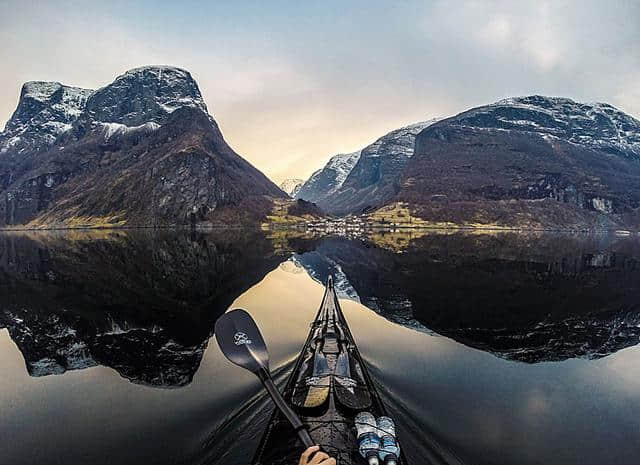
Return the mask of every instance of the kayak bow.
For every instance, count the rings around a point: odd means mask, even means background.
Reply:
[[[386,415],[386,411],[358,350],[338,301],[331,276],[326,287],[323,299],[304,346],[284,389],[284,399],[301,417],[302,422],[308,426],[313,442],[320,445],[323,451],[334,457],[339,465],[350,465],[367,464],[357,451],[354,421],[358,412],[368,410],[376,417]],[[267,426],[253,460],[253,465],[294,465],[298,463],[303,446],[296,437],[290,424],[279,410],[275,410]],[[397,465],[405,465],[406,461],[401,454]]]

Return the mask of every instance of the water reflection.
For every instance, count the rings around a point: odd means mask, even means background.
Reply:
[[[202,234],[121,231],[96,234],[12,234],[0,236],[0,325],[5,326],[23,354],[29,375],[42,376],[99,365],[111,366],[130,381],[155,386],[174,387],[188,385],[197,369],[218,316],[227,309],[230,303],[293,254],[293,258],[282,265],[288,272],[306,271],[321,283],[333,274],[342,297],[360,302],[390,320],[421,331],[437,333],[505,358],[527,362],[554,361],[577,357],[598,358],[638,343],[640,336],[640,247],[635,239],[603,236],[552,236],[433,234],[402,241],[402,248],[393,247],[394,238],[381,234],[365,239],[330,237],[268,236],[259,232],[239,231]]]
[[[395,417],[410,464],[493,463],[636,464],[640,411],[638,392],[639,343],[640,245],[637,237],[551,235],[381,234],[358,238],[318,237],[282,232],[236,231],[199,233],[150,231],[106,231],[81,233],[0,234],[0,328],[0,396],[0,437],[9,438],[1,455],[3,463],[248,464],[271,410],[254,377],[228,364],[211,339],[216,318],[231,305],[249,308],[268,341],[277,379],[283,382],[306,336],[323,292],[321,284],[332,273],[344,298],[343,309],[385,402]]]
[[[341,279],[344,296],[358,301],[394,322],[428,332],[434,331],[468,345],[508,359],[526,362],[556,361],[579,357],[599,358],[638,343],[640,335],[640,244],[636,238],[558,235],[523,236],[518,234],[472,235],[459,233],[450,235],[434,234],[412,240],[400,251],[376,243],[389,244],[384,236],[377,240],[349,240],[341,238],[324,238],[314,245],[314,251],[296,256],[296,261],[322,282],[330,273]]]
[[[43,376],[100,365],[114,368],[124,377],[136,383],[162,387],[177,387],[189,384],[198,367],[216,320],[237,297],[259,281],[286,257],[276,252],[271,242],[258,232],[238,232],[203,235],[121,231],[96,236],[91,233],[66,235],[30,234],[0,235],[0,327],[5,326],[25,358],[26,368],[31,376]]]

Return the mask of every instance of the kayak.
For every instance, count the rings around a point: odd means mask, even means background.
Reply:
[[[362,411],[370,411],[376,418],[387,414],[356,345],[338,301],[331,276],[327,283],[323,299],[304,346],[284,389],[283,394],[284,400],[299,416],[308,429],[314,443],[319,444],[324,451],[336,459],[338,465],[363,465],[367,463],[359,454],[356,441],[355,416]],[[304,447],[296,436],[293,427],[277,408],[270,418],[252,462],[255,465],[297,465]],[[403,465],[407,463],[402,454],[397,463]]]

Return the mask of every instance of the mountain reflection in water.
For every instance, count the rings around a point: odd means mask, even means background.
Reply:
[[[491,352],[501,357],[526,362],[557,361],[575,357],[598,358],[638,343],[640,336],[640,241],[602,236],[523,236],[515,234],[487,235],[442,234],[420,237],[402,249],[402,253],[364,241],[327,238],[316,244],[313,251],[297,256],[296,260],[321,282],[330,274],[343,278],[344,298],[353,298],[390,320],[419,329],[433,331],[470,346]]]
[[[209,344],[216,319],[231,306],[244,305],[255,315],[272,349],[273,365],[281,382],[286,378],[322,295],[321,285],[331,273],[345,303],[345,313],[386,402],[396,417],[410,463],[538,463],[551,458],[548,451],[528,449],[509,436],[469,435],[470,424],[490,429],[493,416],[509,424],[513,434],[528,438],[537,426],[511,416],[487,400],[504,395],[504,402],[517,402],[498,378],[507,372],[522,385],[532,386],[531,377],[561,384],[581,400],[572,418],[548,417],[553,427],[538,438],[543,443],[553,440],[569,442],[559,463],[597,463],[608,456],[577,447],[586,440],[593,441],[591,430],[578,434],[572,422],[582,422],[592,401],[607,404],[588,388],[570,384],[573,374],[586,368],[576,365],[610,355],[640,342],[640,241],[635,237],[500,233],[495,235],[377,233],[364,238],[316,237],[294,232],[226,231],[118,231],[0,234],[0,323],[21,354],[33,386],[14,371],[17,380],[0,382],[0,394],[13,408],[0,432],[17,438],[6,453],[13,463],[247,463],[271,409],[255,380],[225,363],[215,344]],[[124,435],[116,432],[81,446],[71,439],[92,420],[67,417],[65,403],[74,401],[59,388],[67,384],[92,399],[107,388],[117,400],[95,413],[105,424],[123,422],[123,431],[141,430],[163,410],[168,425],[145,431],[138,443],[123,447]],[[607,446],[616,449],[616,463],[636,463],[632,444],[626,444],[631,429],[640,432],[638,393],[627,401],[625,414],[614,405],[607,413]],[[40,427],[55,428],[57,440],[33,449],[38,435],[23,425],[42,421],[41,413],[14,406],[43,402],[53,413]],[[113,405],[127,405],[134,399],[138,406],[154,405],[154,413],[113,413]],[[448,400],[466,411],[447,409],[433,380],[440,379]],[[462,392],[482,383],[491,372],[495,384],[463,397]],[[108,366],[120,375],[120,382],[95,369]],[[475,416],[484,403],[489,405],[484,424]],[[163,389],[134,390],[135,384],[153,388],[181,388],[162,395]],[[487,354],[472,368],[466,365],[480,356],[471,347]],[[0,365],[11,366],[7,350]],[[77,373],[77,377],[56,377],[66,372]],[[595,374],[603,366],[589,365]],[[541,364],[562,361],[570,365]],[[561,370],[567,381],[558,381]]]
[[[189,383],[197,369],[216,320],[237,297],[259,281],[285,258],[275,254],[271,242],[257,232],[228,233],[210,236],[168,233],[115,232],[98,239],[88,232],[84,238],[64,235],[2,236],[0,295],[2,302],[0,325],[5,326],[25,357],[28,372],[33,376],[41,376],[90,367],[98,364],[114,368],[124,377],[134,382],[158,387],[179,387]]]

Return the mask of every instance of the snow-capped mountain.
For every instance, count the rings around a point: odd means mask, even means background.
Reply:
[[[419,132],[440,120],[435,118],[425,121],[416,123],[394,130],[380,138],[362,150],[359,159],[342,184],[331,196],[329,200],[331,207],[328,211],[338,214],[359,213],[381,206],[393,198],[397,191],[397,181],[407,162],[413,154],[415,137]]]
[[[284,198],[284,193],[260,172],[234,152],[226,143],[214,119],[209,115],[197,84],[188,71],[168,66],[147,66],[128,71],[103,88],[93,91],[69,87],[56,83],[26,83],[18,107],[0,138],[0,225],[30,224],[34,226],[48,225],[91,224],[179,224],[216,221],[224,216],[224,222],[257,222],[272,208],[270,198]]]
[[[116,78],[114,82],[100,89],[95,90],[66,86],[56,82],[32,81],[23,85],[18,106],[0,136],[0,152],[26,152],[52,145],[60,135],[70,130],[75,122],[82,116],[85,123],[105,123],[109,133],[147,125],[144,129],[150,129],[149,124],[163,123],[171,112],[185,106],[199,109],[206,113],[207,108],[196,83],[188,71],[168,66],[147,66],[131,70]]]
[[[392,197],[395,192],[393,185],[400,172],[413,152],[415,134],[438,120],[433,119],[406,126],[390,132],[363,149],[354,153],[333,156],[324,168],[315,172],[299,191],[298,197],[315,202],[326,211],[337,214],[358,213],[365,209],[381,205]]]
[[[9,151],[19,154],[27,150],[39,149],[53,143],[59,135],[69,130],[84,110],[87,100],[92,91],[88,89],[66,86],[56,82],[32,81],[24,84],[21,91],[19,104],[0,135],[0,153],[5,153]]]
[[[281,190],[288,194],[291,198],[295,198],[298,192],[302,186],[304,182],[304,180],[297,178],[291,178],[283,181],[279,186]]]
[[[579,103],[567,98],[535,96],[508,98],[489,105],[471,110],[455,117],[457,125],[471,128],[500,129],[527,132],[547,137],[551,140],[555,138],[585,147],[589,147],[609,153],[640,159],[640,121],[606,103]]]
[[[437,117],[429,120],[412,124],[392,131],[377,140],[373,143],[362,150],[362,156],[370,158],[387,157],[393,157],[408,158],[413,155],[413,145],[416,134],[439,120]]]
[[[207,108],[197,85],[190,73],[182,69],[166,66],[145,66],[128,71],[115,79],[113,83],[95,91],[86,102],[86,114],[93,121],[119,123],[129,126],[137,126],[150,122],[161,124],[166,120],[167,116],[177,109],[183,107],[189,107],[198,109],[208,114]]]
[[[614,228],[640,225],[640,121],[607,104],[583,104],[564,98],[532,96],[513,98],[470,110],[432,125],[420,132],[416,138],[414,154],[402,174],[397,195],[394,200],[408,203],[416,215],[435,222],[479,223],[524,227]]]
[[[322,204],[324,199],[341,187],[344,181],[357,162],[360,156],[360,151],[344,154],[339,154],[332,156],[323,168],[314,172],[306,182],[301,186],[296,197],[309,201]]]

